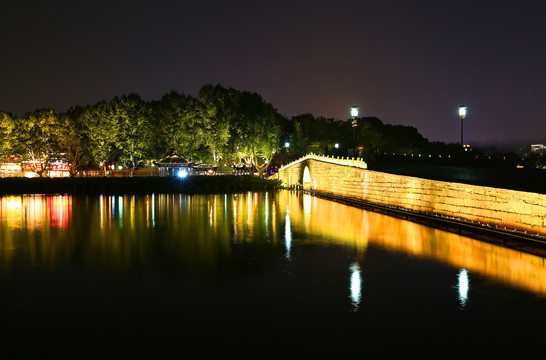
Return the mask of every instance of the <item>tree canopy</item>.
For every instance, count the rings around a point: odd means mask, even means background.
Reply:
[[[83,107],[76,106],[61,114],[52,109],[40,109],[20,117],[0,111],[0,158],[16,155],[41,166],[35,170],[40,176],[51,161],[62,156],[69,163],[71,175],[75,175],[84,167],[95,166],[105,172],[110,164],[123,165],[131,174],[147,161],[156,160],[174,153],[185,156],[194,162],[226,166],[245,164],[260,173],[272,162],[283,162],[289,157],[301,156],[307,153],[347,155],[349,149],[357,147],[367,156],[383,152],[454,151],[448,145],[428,142],[415,127],[385,124],[376,117],[359,117],[357,127],[352,129],[350,121],[303,114],[287,118],[257,93],[208,84],[203,86],[195,97],[173,91],[168,92],[158,100],[148,101],[133,93]],[[289,149],[284,146],[285,142],[291,143]]]

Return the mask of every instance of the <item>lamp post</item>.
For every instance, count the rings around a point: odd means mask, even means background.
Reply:
[[[357,106],[352,106],[350,109],[350,113],[353,120],[352,119],[353,137],[353,146],[354,144],[353,151],[353,155],[357,154],[356,153],[356,128],[358,125],[356,118],[358,117],[359,109]]]
[[[464,147],[463,134],[463,121],[467,114],[467,107],[463,105],[464,106],[459,106],[458,110],[459,116],[461,120],[461,147],[465,148]]]

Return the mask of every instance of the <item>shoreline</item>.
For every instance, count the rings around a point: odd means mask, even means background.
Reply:
[[[227,193],[250,191],[261,191],[278,189],[279,185],[277,181],[250,176],[244,176],[225,175],[219,176],[195,175],[184,178],[151,176],[125,177],[85,177],[63,178],[0,178],[0,196],[9,195],[36,194],[52,195],[56,194],[79,195],[97,195],[102,194],[107,195],[167,193],[196,194]]]

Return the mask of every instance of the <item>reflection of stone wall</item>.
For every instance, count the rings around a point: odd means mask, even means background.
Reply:
[[[545,221],[546,215],[546,195],[542,194],[447,182],[390,174],[367,170],[363,167],[332,163],[326,158],[309,157],[290,166],[281,168],[276,177],[288,186],[301,185],[305,166],[309,167],[311,178],[311,188],[318,191],[360,199],[383,205],[397,206],[417,211],[455,217],[502,227],[546,235]]]
[[[292,192],[282,194],[274,198],[279,210],[289,209],[292,231],[309,233],[313,243],[323,240],[354,248],[355,260],[364,257],[369,244],[374,244],[424,258],[435,260],[484,275],[490,279],[494,279],[546,296],[546,264],[541,256],[526,253],[481,241],[397,218],[352,207],[305,194]]]

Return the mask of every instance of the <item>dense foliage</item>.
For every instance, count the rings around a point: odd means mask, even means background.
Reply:
[[[195,98],[172,91],[157,100],[146,101],[136,94],[125,95],[84,107],[76,106],[63,113],[50,109],[39,109],[20,117],[0,111],[0,160],[14,155],[21,160],[34,161],[35,172],[41,175],[51,162],[61,158],[69,164],[71,176],[88,167],[100,168],[104,173],[111,164],[123,165],[131,174],[148,160],[157,160],[175,152],[194,161],[220,166],[247,165],[261,173],[269,164],[281,164],[307,153],[347,156],[361,156],[371,161],[377,156],[388,154],[453,154],[461,151],[457,144],[430,143],[414,127],[385,124],[376,117],[357,118],[358,127],[351,127],[351,121],[319,117],[307,114],[286,118],[258,94],[215,85],[204,85]]]
[[[52,109],[40,109],[19,117],[0,111],[0,157],[4,159],[14,155],[23,160],[32,161],[40,167],[35,170],[40,176],[52,161],[61,157],[69,163],[72,176],[85,167],[91,166],[100,168],[104,173],[110,164],[122,165],[132,173],[148,160],[158,159],[173,153],[180,154],[196,162],[233,165],[241,162],[260,171],[264,170],[280,147],[281,123],[285,120],[272,105],[265,102],[259,94],[206,84],[195,98],[172,91],[156,101],[145,101],[137,94],[126,95],[85,107],[73,107],[65,113],[59,113]]]

